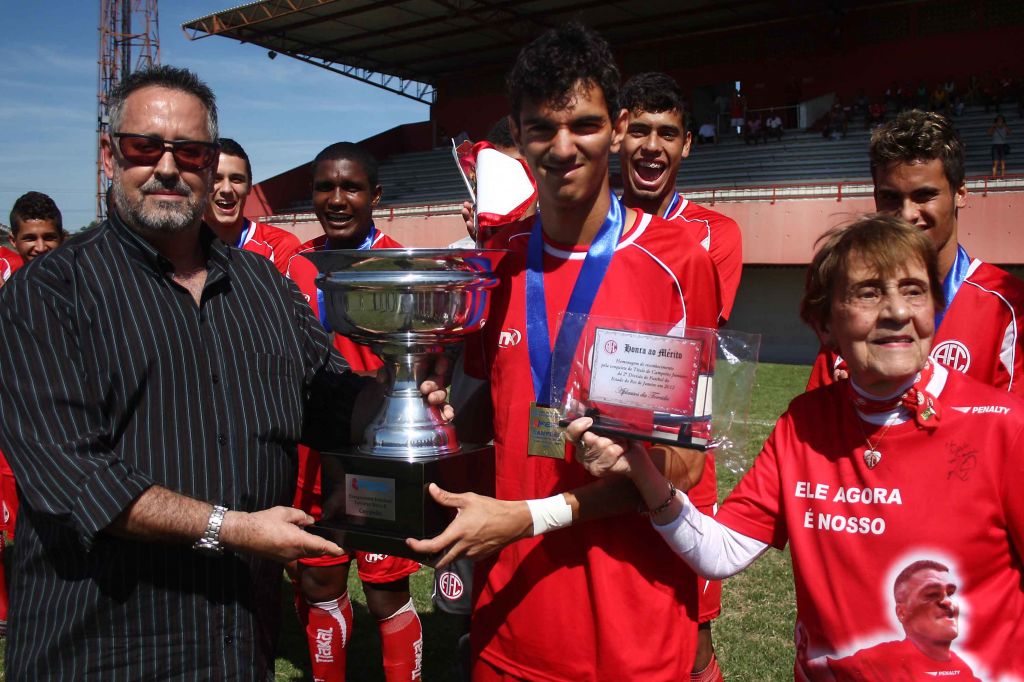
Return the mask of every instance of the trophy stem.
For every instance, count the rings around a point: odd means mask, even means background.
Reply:
[[[375,418],[365,430],[363,442],[358,449],[361,453],[392,458],[415,460],[454,454],[460,450],[453,425],[445,421],[437,407],[429,406],[419,389],[420,384],[428,378],[440,353],[434,352],[415,352],[405,349],[396,352],[393,348],[383,348],[381,353],[387,377],[384,401]]]

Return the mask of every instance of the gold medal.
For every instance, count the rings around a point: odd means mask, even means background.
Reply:
[[[533,401],[530,407],[528,441],[528,455],[558,459],[565,459],[565,442],[562,436],[562,430],[559,425],[560,413],[556,408],[542,406]]]

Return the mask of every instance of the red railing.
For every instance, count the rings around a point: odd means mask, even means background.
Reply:
[[[773,205],[781,200],[804,199],[824,199],[833,198],[839,203],[845,198],[869,196],[873,195],[873,186],[869,179],[791,183],[780,183],[697,189],[684,192],[687,198],[713,205],[717,202],[746,201],[767,201]],[[414,203],[393,205],[374,210],[374,217],[391,220],[397,217],[436,217],[460,214],[462,201],[449,201],[435,204]],[[1024,173],[1014,173],[1003,177],[977,176],[967,178],[968,189],[985,197],[991,192],[1024,191]],[[285,213],[257,219],[275,224],[283,224],[316,221],[315,215],[310,212]]]

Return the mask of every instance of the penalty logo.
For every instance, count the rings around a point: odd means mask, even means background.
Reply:
[[[939,344],[931,351],[931,357],[938,362],[959,372],[966,373],[971,364],[971,356],[966,346],[961,342],[954,340],[949,340]]]
[[[439,577],[439,587],[441,592],[444,597],[450,600],[456,600],[461,597],[464,591],[464,586],[459,576],[452,572],[446,572]]]

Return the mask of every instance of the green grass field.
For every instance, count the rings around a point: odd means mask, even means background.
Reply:
[[[789,554],[771,550],[748,570],[725,583],[722,615],[715,623],[713,631],[719,658],[726,678],[732,682],[763,682],[791,680],[793,655],[792,634],[795,615],[795,600]],[[752,399],[745,452],[750,459],[756,454],[776,419],[785,409],[789,401],[803,389],[810,368],[804,366],[761,364],[757,370],[757,386]],[[434,611],[430,598],[432,587],[432,570],[424,568],[412,577],[412,593],[424,627],[423,674],[428,682],[456,682],[454,668],[455,624],[445,615]],[[372,682],[383,680],[376,626],[367,611],[359,582],[353,570],[349,585],[355,611],[354,631],[348,655],[348,679]],[[290,586],[286,586],[282,601],[285,624],[275,671],[278,680],[309,680],[308,654],[294,615]],[[724,467],[719,467],[719,496],[724,498],[740,478]]]

